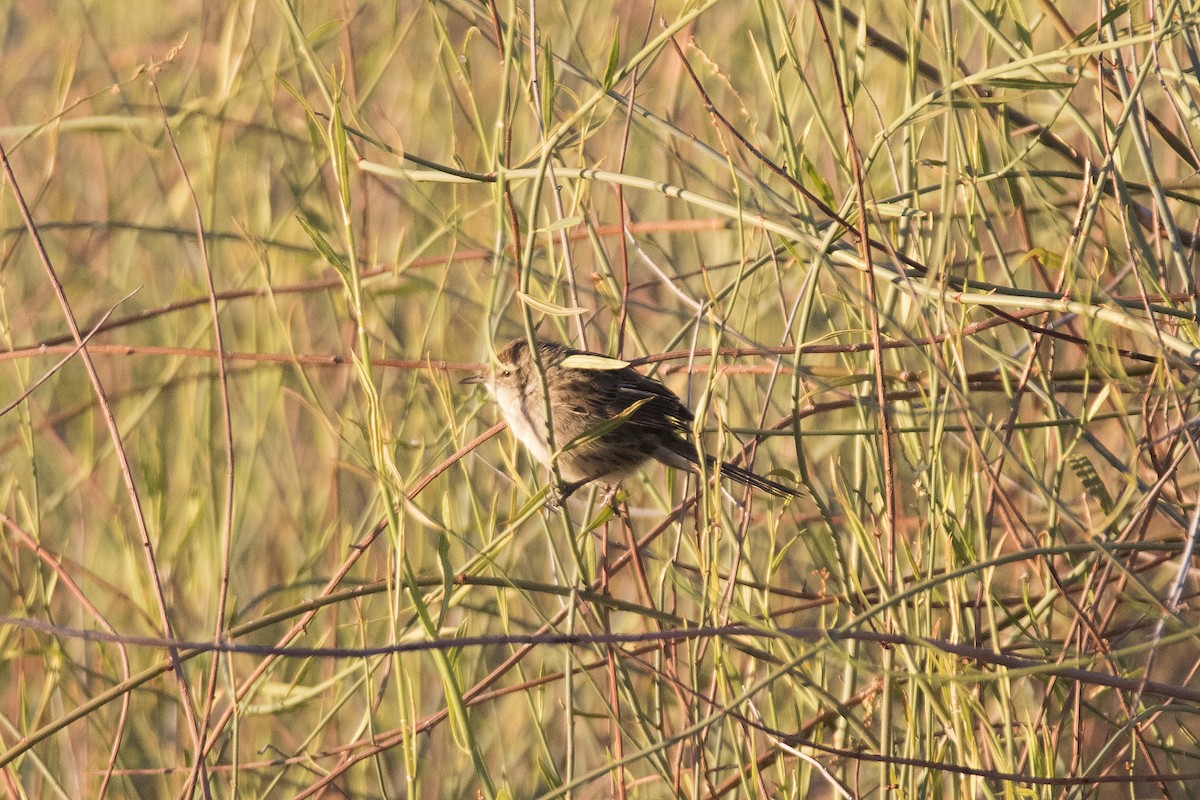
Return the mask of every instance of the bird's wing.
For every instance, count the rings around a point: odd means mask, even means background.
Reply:
[[[640,427],[675,431],[687,434],[694,417],[689,408],[669,389],[657,380],[643,375],[629,366],[619,369],[605,372],[617,380],[607,381],[593,381],[588,379],[588,370],[578,370],[577,378],[594,392],[603,389],[603,396],[595,398],[605,407],[606,417],[612,418],[626,411],[633,405],[641,401],[628,422]],[[562,348],[553,353],[553,363],[558,363],[572,355],[596,356],[600,354],[568,348]]]
[[[694,418],[692,413],[672,391],[658,381],[640,374],[631,369],[623,369],[618,372],[612,393],[611,402],[617,413],[642,400],[642,405],[634,412],[633,421],[644,426],[686,431],[690,429],[690,424]]]

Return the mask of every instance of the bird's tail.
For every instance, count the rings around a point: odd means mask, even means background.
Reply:
[[[780,497],[799,497],[804,495],[800,490],[790,487],[749,470],[727,462],[723,462],[711,456],[707,456],[706,460],[709,471],[714,471],[718,470],[721,475],[741,484],[756,488]]]
[[[744,485],[750,486],[780,497],[803,497],[803,492],[797,488],[790,487],[749,470],[730,463],[721,461],[709,455],[706,458],[707,471],[711,473],[717,471],[724,477]],[[694,445],[682,438],[668,446],[661,446],[654,456],[657,460],[680,469],[684,469],[693,472],[700,472],[698,458]]]

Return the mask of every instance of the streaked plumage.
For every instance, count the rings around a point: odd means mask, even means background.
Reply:
[[[548,386],[554,421],[554,446],[560,450],[556,465],[566,485],[560,488],[562,499],[587,482],[600,481],[611,486],[618,483],[650,459],[691,472],[698,472],[698,456],[691,434],[692,413],[669,388],[627,366],[616,369],[580,368],[563,364],[571,356],[604,357],[551,342],[538,342],[539,355]],[[494,368],[463,382],[486,384],[514,434],[541,463],[550,463],[545,408],[545,390],[525,339],[517,339],[500,350]],[[738,466],[708,457],[707,468],[719,468],[723,476],[778,496],[800,496],[800,492]],[[629,418],[605,432],[596,430],[627,412]]]

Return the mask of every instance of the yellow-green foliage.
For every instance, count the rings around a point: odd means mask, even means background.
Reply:
[[[12,167],[0,191],[0,616],[0,784],[11,797],[955,797],[1192,797],[1199,773],[1193,556],[1199,469],[1195,430],[1199,15],[1194,3],[755,2],[521,3],[463,1],[140,3],[0,3],[0,142]],[[655,372],[694,409],[705,450],[806,490],[789,502],[648,466],[608,508],[590,486],[557,511],[544,508],[549,478],[505,432],[477,441],[501,417],[478,387],[459,385],[508,340],[534,331]]]

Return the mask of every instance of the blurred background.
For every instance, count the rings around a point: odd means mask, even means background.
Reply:
[[[1197,527],[1196,379],[1199,17],[1191,4],[700,2],[554,4],[279,2],[0,5],[0,141],[11,167],[0,193],[0,776],[10,797],[335,796],[370,797],[1193,797],[1200,782],[1192,541]],[[636,363],[690,403],[705,450],[806,490],[799,500],[711,490],[655,464],[628,481],[613,507],[591,486],[560,510],[543,508],[549,476],[518,447],[481,389],[459,385],[507,341],[530,332]]]

